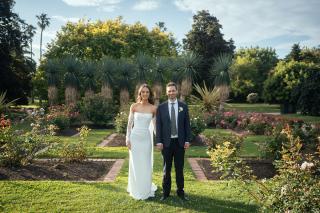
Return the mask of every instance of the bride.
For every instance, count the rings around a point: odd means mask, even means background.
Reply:
[[[152,183],[153,155],[153,131],[155,126],[156,106],[153,105],[153,99],[150,87],[146,84],[142,84],[139,89],[138,92],[137,102],[131,105],[128,120],[126,139],[126,144],[129,150],[129,170],[127,190],[134,199],[140,200],[144,200],[150,197],[155,197],[154,193],[157,189],[156,185]]]

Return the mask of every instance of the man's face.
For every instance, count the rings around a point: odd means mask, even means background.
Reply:
[[[177,90],[175,86],[170,86],[166,88],[166,92],[169,99],[174,100],[176,99],[177,95]]]

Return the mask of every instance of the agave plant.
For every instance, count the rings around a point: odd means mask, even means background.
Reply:
[[[135,91],[135,95],[137,95],[138,90],[141,84],[146,83],[147,77],[151,70],[153,61],[151,57],[139,51],[135,59],[135,63],[137,67],[136,78],[137,83],[136,86]]]
[[[107,99],[112,99],[113,93],[112,87],[113,77],[114,72],[115,74],[117,64],[116,63],[113,59],[108,57],[104,57],[101,61],[99,67],[99,78],[102,83],[101,89],[101,93],[104,98]]]
[[[169,76],[170,81],[171,81],[175,82],[177,86],[178,94],[182,93],[181,92],[181,83],[182,77],[181,72],[182,62],[181,58],[180,58],[174,57],[176,58],[169,58],[168,61],[168,70],[170,70],[170,78]]]
[[[168,63],[166,58],[162,57],[160,57],[156,59],[155,63],[155,67],[153,71],[154,82],[153,89],[154,97],[155,101],[155,105],[159,105],[161,95],[162,95],[165,73],[168,67]]]
[[[15,99],[9,102],[6,102],[6,93],[8,92],[4,91],[6,92],[1,92],[0,95],[0,113],[1,113],[5,110],[6,110],[11,106],[13,105],[16,100],[17,100],[19,99]]]
[[[77,59],[71,56],[69,56],[65,58],[64,63],[64,67],[66,72],[64,77],[65,89],[65,103],[68,105],[75,105],[78,98],[78,92],[80,85],[78,75],[79,63]]]
[[[201,96],[199,97],[192,95],[191,96],[191,101],[195,104],[199,104],[199,102],[202,106],[202,109],[206,111],[207,112],[212,112],[216,110],[220,102],[219,101],[220,95],[219,97],[219,93],[216,88],[210,89],[209,90],[204,82],[204,86],[202,87],[201,87],[197,84],[194,85],[196,92]]]
[[[180,99],[181,101],[185,101],[186,96],[190,95],[192,91],[192,86],[194,77],[197,75],[197,66],[200,64],[201,60],[200,56],[197,55],[191,52],[189,52],[181,56],[181,70],[183,77],[181,84],[181,92]]]
[[[220,99],[219,97],[220,102],[220,106],[219,109],[223,111],[223,104],[225,103],[229,96],[230,90],[230,67],[232,64],[232,55],[227,53],[223,53],[218,56],[218,57],[214,59],[214,64],[211,70],[211,72],[215,78],[215,87],[219,93]]]
[[[58,60],[56,59],[49,59],[45,65],[44,68],[47,77],[48,83],[48,97],[49,105],[51,106],[57,104],[58,96],[58,88],[60,81],[60,64]]]
[[[86,98],[90,97],[94,94],[95,84],[95,78],[96,68],[95,64],[91,61],[85,61],[83,64],[82,69],[82,73],[84,77],[84,82],[85,96]]]
[[[135,70],[134,65],[127,60],[125,59],[119,59],[118,63],[117,68],[119,72],[119,76],[120,96],[120,106],[121,108],[125,108],[128,104],[130,99],[129,90],[129,86],[131,79],[132,74]]]

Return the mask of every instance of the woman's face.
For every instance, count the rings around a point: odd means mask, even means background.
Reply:
[[[148,100],[150,93],[149,89],[147,87],[143,87],[140,93],[141,99],[144,100]]]

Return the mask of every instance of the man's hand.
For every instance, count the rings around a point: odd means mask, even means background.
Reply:
[[[185,141],[184,148],[187,149],[190,147],[190,143],[186,142]]]
[[[164,144],[160,143],[155,144],[157,145],[157,149],[161,151],[163,149],[163,145]]]

